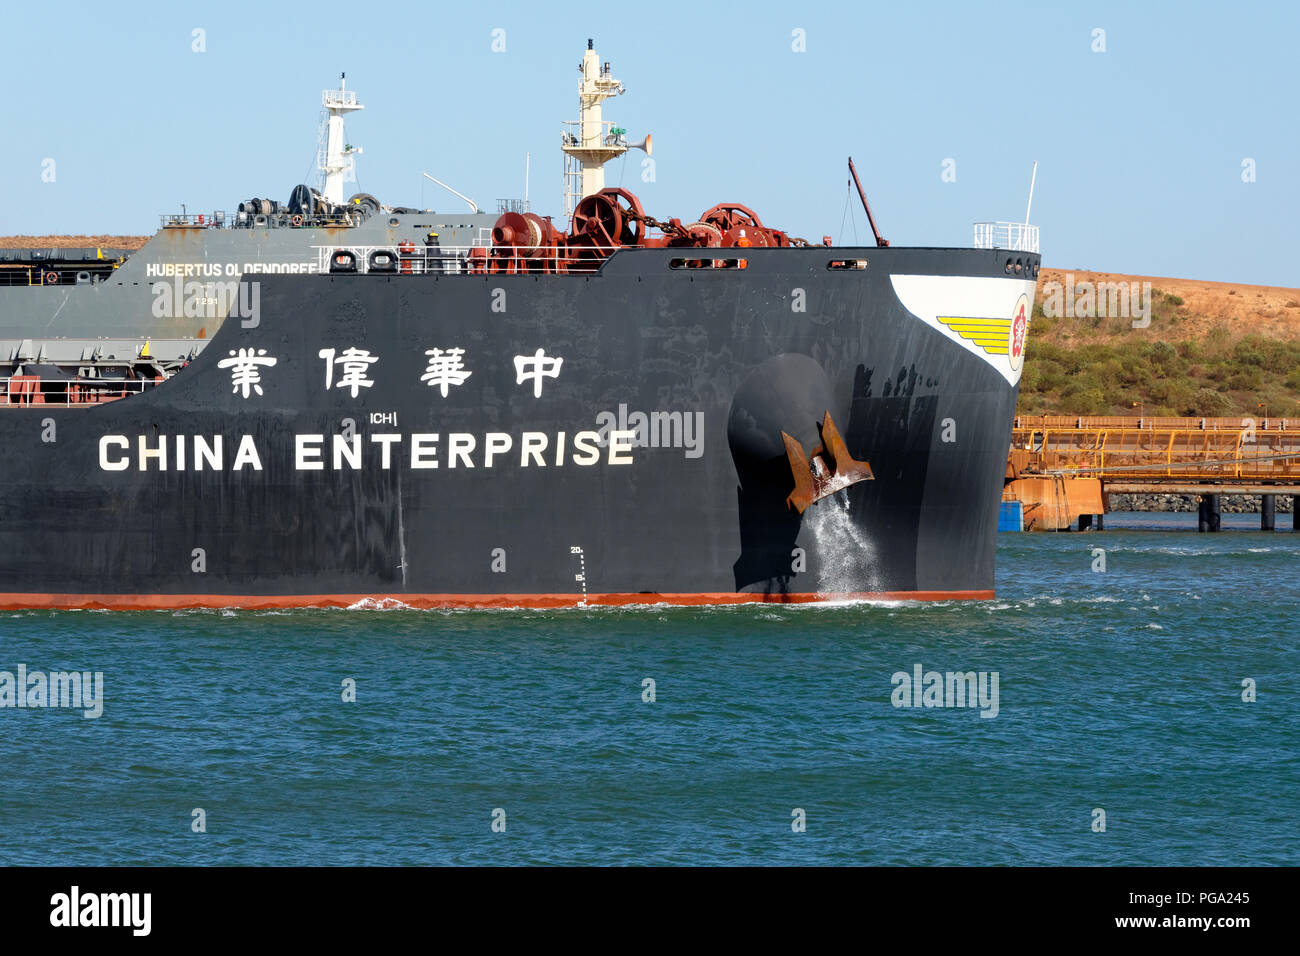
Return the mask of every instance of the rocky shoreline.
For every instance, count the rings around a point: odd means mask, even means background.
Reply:
[[[1117,512],[1187,512],[1196,513],[1198,509],[1198,496],[1166,494],[1110,494],[1109,499],[1109,510]],[[1260,497],[1256,495],[1223,495],[1220,499],[1220,514],[1260,513]],[[1292,495],[1275,495],[1275,513],[1280,514],[1291,514],[1293,505]]]

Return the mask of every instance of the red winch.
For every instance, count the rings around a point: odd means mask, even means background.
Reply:
[[[609,187],[581,199],[575,208],[568,234],[560,232],[549,219],[530,213],[506,212],[499,217],[492,230],[492,246],[472,248],[468,261],[471,273],[568,273],[597,272],[602,261],[621,248],[761,248],[809,245],[805,240],[789,237],[785,232],[764,226],[757,214],[744,205],[729,203],[714,205],[695,221],[684,224],[677,218],[661,221],[646,215],[639,199],[627,189]]]

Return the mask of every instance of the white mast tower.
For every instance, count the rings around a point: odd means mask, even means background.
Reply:
[[[609,97],[621,94],[625,91],[623,84],[612,77],[610,63],[602,63],[593,48],[593,41],[589,38],[580,69],[584,77],[579,86],[579,120],[566,122],[562,137],[562,149],[565,154],[564,171],[564,197],[566,217],[570,217],[577,203],[583,198],[598,192],[605,187],[603,164],[633,148],[643,149],[649,156],[652,146],[651,136],[647,136],[641,143],[627,144],[625,130],[603,121],[601,103]]]
[[[365,108],[357,102],[356,92],[345,90],[345,74],[341,74],[340,84],[338,90],[325,90],[322,94],[322,105],[329,114],[322,133],[322,142],[318,147],[317,165],[320,175],[322,196],[329,202],[340,206],[344,201],[344,182],[350,178],[355,182],[354,165],[354,156],[363,150],[345,143],[344,136],[344,114]]]

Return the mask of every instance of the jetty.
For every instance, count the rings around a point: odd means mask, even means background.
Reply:
[[[1004,488],[1000,528],[1012,530],[1102,530],[1111,494],[1187,495],[1200,498],[1198,529],[1217,532],[1220,527],[1220,499],[1222,495],[1259,495],[1261,530],[1274,530],[1276,495],[1291,495],[1293,531],[1300,528],[1300,419],[1040,415],[1015,418]]]

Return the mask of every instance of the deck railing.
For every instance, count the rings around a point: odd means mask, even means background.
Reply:
[[[1173,478],[1191,480],[1251,479],[1257,481],[1294,483],[1300,476],[1300,429],[1294,421],[1290,427],[1271,430],[1243,428],[1239,421],[1234,428],[1126,427],[1115,425],[1026,425],[1018,422],[1013,432],[1013,448],[1029,454],[1021,472],[1028,474],[1064,473],[1087,477],[1102,477],[1108,481],[1161,482]]]
[[[86,378],[82,379],[45,379],[36,375],[16,375],[0,378],[0,408],[38,405],[77,406],[100,405],[143,393],[161,383],[166,379],[130,379],[118,380]]]
[[[1036,253],[1040,252],[1039,243],[1039,227],[1025,223],[999,221],[974,223],[974,244],[976,249],[1002,249],[1013,251]]]
[[[1193,429],[1238,432],[1253,429],[1259,431],[1285,431],[1300,428],[1300,420],[1283,418],[1256,418],[1248,416],[1228,417],[1107,416],[1038,415],[1016,415],[1013,426],[1017,429],[1069,428],[1086,429],[1112,428],[1141,429]]]

